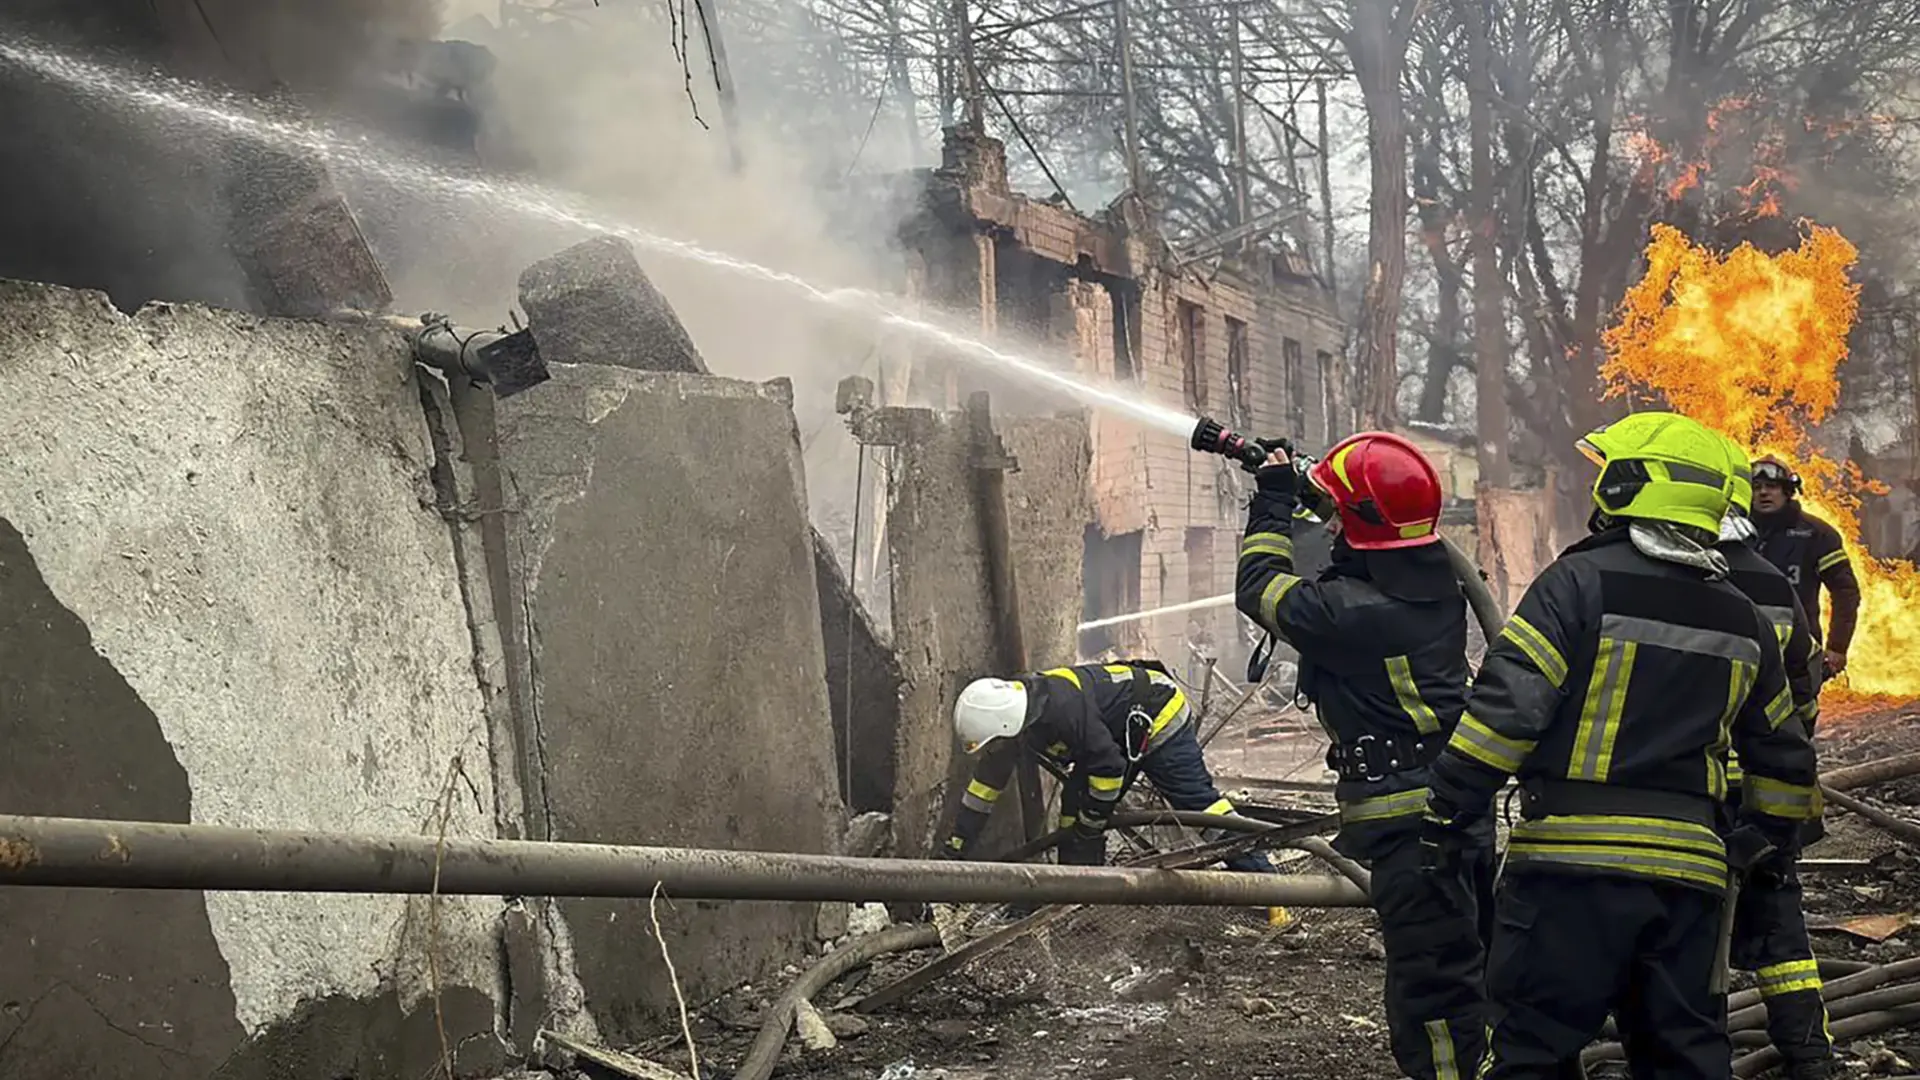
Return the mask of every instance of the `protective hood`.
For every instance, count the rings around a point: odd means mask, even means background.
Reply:
[[[1629,537],[1635,548],[1647,557],[1699,570],[1706,574],[1709,580],[1723,579],[1729,574],[1729,564],[1723,555],[1708,546],[1709,539],[1707,534],[1665,522],[1634,520],[1629,525]]]
[[[1720,543],[1751,543],[1757,538],[1758,532],[1756,527],[1750,519],[1742,514],[1730,513],[1723,518],[1719,535]]]

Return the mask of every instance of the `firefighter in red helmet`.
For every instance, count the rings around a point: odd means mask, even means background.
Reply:
[[[1311,701],[1331,740],[1328,757],[1342,820],[1335,848],[1372,866],[1372,903],[1380,919],[1386,955],[1385,1008],[1396,1062],[1414,1080],[1446,1080],[1473,1075],[1484,1050],[1486,1020],[1481,989],[1493,867],[1491,819],[1441,870],[1424,867],[1419,833],[1427,800],[1427,767],[1445,746],[1466,704],[1467,603],[1436,532],[1443,497],[1435,468],[1412,443],[1389,433],[1369,432],[1346,439],[1302,476],[1277,443],[1259,472],[1238,567],[1238,609],[1299,653],[1300,692]],[[1320,510],[1335,534],[1332,565],[1315,581],[1294,574],[1291,527],[1303,497]]]

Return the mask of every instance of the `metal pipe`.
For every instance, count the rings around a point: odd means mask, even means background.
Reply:
[[[1920,845],[1920,825],[1902,819],[1879,809],[1836,788],[1829,783],[1822,783],[1821,790],[1826,799],[1863,818],[1892,835],[1911,845]]]
[[[800,1003],[808,1000],[842,976],[884,955],[941,945],[938,931],[931,924],[893,927],[855,939],[821,959],[799,976],[768,1010],[754,1041],[731,1080],[765,1080],[772,1075],[782,1053]]]
[[[1920,752],[1912,752],[1858,765],[1833,770],[1823,775],[1822,784],[1834,790],[1845,791],[1920,773]]]
[[[891,860],[818,855],[498,840],[344,834],[63,818],[0,816],[0,885],[156,889],[646,898],[658,888],[679,899],[1144,905],[1343,907],[1365,905],[1365,895],[1344,879],[1214,872],[1035,866],[943,860]]]
[[[1828,1033],[1835,1043],[1875,1034],[1888,1030],[1920,1023],[1920,1006],[1908,1006],[1879,1012],[1868,1013],[1831,1023]],[[1770,1046],[1736,1058],[1733,1064],[1733,1076],[1744,1079],[1759,1076],[1782,1062],[1783,1058],[1774,1047]]]

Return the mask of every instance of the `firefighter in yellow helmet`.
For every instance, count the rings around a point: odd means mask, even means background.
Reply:
[[[1636,1076],[1725,1078],[1731,1060],[1717,950],[1728,920],[1729,869],[1772,846],[1790,849],[1801,824],[1819,813],[1813,750],[1795,711],[1773,627],[1728,579],[1727,561],[1714,547],[1730,500],[1732,464],[1722,439],[1694,421],[1672,413],[1641,413],[1590,433],[1580,446],[1599,466],[1590,536],[1569,548],[1532,583],[1510,622],[1490,648],[1458,727],[1432,768],[1424,841],[1435,864],[1444,865],[1507,777],[1518,777],[1522,797],[1497,898],[1487,977],[1491,1028],[1484,1080],[1559,1077],[1614,1011]],[[1725,840],[1727,733],[1747,768],[1740,831]]]

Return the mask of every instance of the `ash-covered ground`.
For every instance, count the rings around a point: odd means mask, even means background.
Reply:
[[[928,988],[896,1007],[863,1016],[850,1009],[855,1000],[939,955],[934,950],[887,958],[840,981],[813,1000],[837,1040],[831,1048],[810,1049],[791,1036],[776,1076],[817,1080],[1357,1080],[1396,1076],[1381,1015],[1382,951],[1370,911],[1301,910],[1291,926],[1272,927],[1262,911],[1159,908],[1086,910]],[[1898,928],[1920,908],[1920,854],[1857,817],[1830,809],[1827,838],[1806,852],[1807,908],[1819,956],[1879,963],[1920,955],[1920,930]],[[1297,714],[1282,710],[1238,722],[1212,755],[1229,788],[1249,788],[1248,772],[1301,785],[1322,781],[1314,740]],[[744,988],[700,1010],[692,1027],[706,1073],[728,1077],[747,1049],[767,1004],[798,971],[794,968],[775,984]],[[1870,711],[1827,722],[1822,733],[1823,766],[1829,769],[1920,749],[1920,708]],[[1920,1073],[1920,1029],[1840,1043],[1848,1076]],[[1920,820],[1920,776],[1855,791],[1898,815]],[[684,1037],[675,1030],[633,1050],[685,1075]],[[1324,794],[1270,788],[1250,792],[1266,802],[1329,806]],[[1862,916],[1880,916],[1880,926],[1840,928]],[[1286,869],[1321,874],[1323,868],[1303,858]]]

